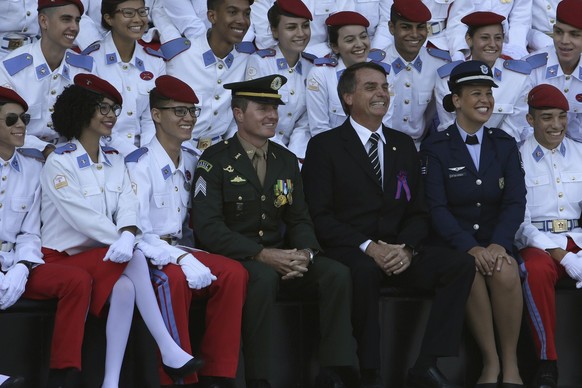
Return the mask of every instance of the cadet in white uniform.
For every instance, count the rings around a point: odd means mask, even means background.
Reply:
[[[40,38],[39,33],[37,6],[37,0],[24,0],[20,1],[0,1],[0,60],[12,51],[24,45],[30,44],[36,41]]]
[[[100,137],[110,135],[121,109],[122,97],[111,84],[91,74],[80,74],[74,78],[74,84],[65,89],[56,102],[53,118],[60,133],[71,142],[58,147],[49,157],[41,175],[42,198],[41,207],[41,234],[45,261],[86,269],[93,279],[93,291],[89,312],[99,317],[107,300],[109,305],[106,328],[106,346],[104,388],[117,388],[135,304],[149,330],[159,347],[166,372],[176,380],[195,371],[201,365],[201,361],[192,357],[175,343],[165,326],[151,284],[146,260],[140,250],[134,251],[135,236],[138,231],[138,204],[122,157],[114,149],[100,146]]]
[[[527,36],[528,44],[530,51],[537,51],[553,44],[552,36],[553,32],[553,27],[556,22],[556,12],[558,4],[562,0],[532,0],[532,27],[529,31]]]
[[[530,110],[528,120],[534,128],[534,133],[520,148],[523,168],[526,174],[527,198],[527,209],[525,219],[517,233],[515,242],[523,259],[521,266],[525,276],[523,287],[532,335],[540,362],[531,387],[558,387],[557,353],[555,340],[556,326],[556,307],[555,286],[559,279],[569,277],[575,280],[578,288],[582,288],[582,231],[579,220],[582,209],[582,145],[565,137],[567,122],[568,101],[560,90],[548,84],[541,84],[532,89],[529,95]]]
[[[230,93],[222,87],[224,83],[243,81],[248,58],[255,50],[252,42],[241,42],[250,25],[250,16],[252,0],[210,0],[209,19],[213,26],[209,33],[194,40],[183,38],[174,40],[162,45],[161,50],[167,60],[167,74],[177,77],[195,89],[201,101],[202,110],[192,136],[192,147],[200,153],[209,146],[233,135],[237,129],[230,111]]]
[[[514,137],[517,142],[522,142],[533,132],[526,119],[527,109],[527,94],[533,85],[530,77],[531,67],[526,61],[506,59],[501,58],[504,36],[502,23],[505,18],[501,15],[491,12],[479,11],[465,16],[462,20],[468,27],[466,38],[471,51],[471,59],[483,61],[492,68],[494,78],[498,88],[493,89],[494,102],[493,113],[484,126],[491,128],[500,128]],[[442,131],[448,128],[455,120],[455,113],[448,112],[443,108],[442,99],[449,91],[448,85],[449,75],[452,70],[461,61],[457,61],[437,69],[439,76],[435,91],[439,121],[438,130]]]
[[[466,26],[460,21],[463,17],[471,13],[479,11],[485,11],[494,12],[505,17],[504,28],[507,33],[505,34],[504,54],[514,59],[520,59],[528,54],[527,47],[527,35],[532,26],[532,0],[478,0],[464,1],[460,0],[454,2],[451,6],[447,23],[447,37],[450,54],[454,60],[461,60],[468,56],[469,48],[465,40]]]
[[[83,12],[83,6],[79,0],[39,0],[38,7],[40,14],[38,20],[42,30],[42,38],[36,42],[13,51],[0,63],[0,86],[11,88],[21,95],[28,103],[31,120],[27,133],[25,145],[45,152],[45,157],[60,140],[53,127],[51,115],[56,97],[61,93],[65,86],[71,84],[75,75],[79,73],[91,72],[93,68],[93,58],[77,54],[70,50],[79,31],[79,23],[80,17]]]
[[[313,55],[302,53],[309,41],[311,32],[310,27],[311,13],[301,0],[278,0],[269,11],[270,25],[279,44],[270,49],[260,50],[249,57],[246,72],[246,80],[254,79],[273,74],[281,74],[287,78],[287,83],[280,88],[278,92],[285,104],[279,107],[279,120],[275,134],[271,140],[284,146],[294,153],[300,160],[304,158],[307,145],[310,135],[305,96],[305,87],[307,75],[313,65]]]
[[[389,25],[390,31],[394,38],[394,45],[387,48],[385,61],[390,63],[391,71],[388,77],[391,108],[384,120],[385,125],[407,134],[414,140],[416,148],[420,149],[420,144],[432,124],[436,111],[433,95],[435,84],[437,80],[437,69],[451,60],[448,52],[434,48],[427,49],[423,46],[427,38],[427,23],[431,17],[429,9],[419,0],[398,0],[393,3],[391,12],[392,18]]]
[[[40,151],[28,148],[17,148],[23,146],[26,127],[30,117],[26,112],[28,107],[25,101],[12,90],[0,87],[0,187],[0,310],[9,309],[20,297],[41,300],[58,298],[58,302],[52,339],[49,380],[48,386],[63,386],[65,378],[70,382],[67,388],[80,388],[81,352],[85,319],[91,296],[91,279],[88,273],[80,269],[52,263],[44,264],[41,251],[40,226],[40,203],[41,199],[40,176],[44,158]],[[0,387],[29,387],[21,377],[9,378],[0,374]],[[4,336],[10,336],[11,332],[4,332]]]
[[[320,133],[341,125],[347,117],[342,107],[337,91],[338,80],[344,70],[352,64],[371,60],[383,66],[388,74],[391,67],[381,61],[385,56],[385,52],[378,50],[370,52],[370,41],[366,29],[369,23],[363,16],[354,12],[346,11],[337,13],[329,17],[326,21],[329,33],[331,46],[337,58],[319,58],[314,61],[315,65],[308,74],[307,81],[306,101],[308,108],[309,127],[312,137]]]
[[[200,350],[206,362],[198,374],[203,387],[234,387],[240,349],[241,323],[248,274],[241,264],[228,258],[176,244],[186,234],[191,234],[191,230],[184,226],[189,211],[194,172],[198,158],[192,150],[181,147],[181,143],[189,139],[200,108],[195,106],[199,101],[193,90],[183,82],[167,74],[156,79],[156,88],[150,92],[151,113],[156,125],[156,135],[150,143],[129,155],[126,160],[132,182],[137,192],[140,208],[140,223],[145,238],[137,245],[151,261],[162,269],[150,269],[151,275],[166,324],[176,329],[173,333],[174,338],[187,352],[191,351],[188,322],[190,306],[193,299],[206,299],[205,329]],[[164,386],[173,382],[163,374],[161,382]],[[196,381],[185,379],[184,384]]]
[[[578,0],[562,0],[557,8],[557,19],[554,26],[553,45],[548,47],[533,54],[526,59],[533,69],[530,75],[533,86],[545,83],[556,87],[565,94],[569,104],[568,119],[568,131],[567,136],[577,141],[582,141],[582,8]]]
[[[138,42],[147,27],[147,16],[149,11],[142,0],[110,1],[104,1],[101,10],[105,24],[109,27],[110,31],[101,42],[91,45],[84,53],[92,56],[95,61],[95,74],[108,81],[120,91],[125,102],[120,116],[114,128],[112,136],[103,138],[104,144],[113,147],[125,156],[149,142],[154,138],[155,130],[149,110],[149,92],[154,86],[155,78],[166,73],[164,59],[150,54]],[[130,26],[135,26],[133,30]]]

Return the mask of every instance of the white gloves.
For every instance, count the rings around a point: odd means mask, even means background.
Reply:
[[[193,289],[201,289],[210,285],[212,281],[218,279],[210,271],[210,269],[201,263],[191,254],[187,254],[181,259],[179,264],[187,279],[189,287]]]
[[[7,271],[12,267],[16,258],[14,251],[11,251],[7,252],[0,252],[0,262],[2,265],[2,270],[6,272]]]
[[[146,258],[148,258],[152,264],[160,267],[168,264],[171,260],[171,256],[169,252],[165,249],[163,245],[153,245],[143,240],[142,240],[137,244],[137,248],[141,250]]]
[[[560,262],[560,263],[565,269],[568,275],[572,278],[577,281],[576,286],[578,288],[582,288],[582,258],[573,253],[567,253]]]
[[[0,309],[4,310],[13,305],[20,297],[24,292],[29,272],[28,268],[24,265],[19,265],[17,264],[5,274],[0,285]]]
[[[112,262],[121,263],[128,262],[132,258],[135,240],[135,236],[129,231],[124,231],[121,235],[109,248],[103,260],[104,261],[111,260]]]

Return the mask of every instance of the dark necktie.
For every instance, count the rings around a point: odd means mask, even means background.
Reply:
[[[381,171],[379,158],[378,153],[378,144],[380,137],[378,133],[374,132],[370,136],[369,140],[371,144],[368,154],[373,170],[377,178],[380,185],[382,185],[382,175]]]
[[[266,174],[266,160],[264,151],[260,148],[257,148],[253,157],[252,162],[253,166],[255,169],[261,185],[264,185],[264,182]]]
[[[476,135],[467,135],[465,142],[468,145],[475,145],[479,144],[479,141]]]

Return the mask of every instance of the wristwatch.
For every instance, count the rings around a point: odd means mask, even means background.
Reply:
[[[314,261],[314,259],[315,255],[319,252],[312,250],[314,249],[308,248],[302,249],[305,251],[309,254],[309,258],[311,265]]]

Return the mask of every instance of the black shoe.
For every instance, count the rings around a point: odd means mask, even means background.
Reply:
[[[449,382],[436,366],[432,366],[425,369],[420,369],[413,368],[409,370],[408,374],[407,383],[410,388],[462,388],[458,386]]]
[[[199,382],[197,387],[204,388],[236,388],[235,379],[223,377],[209,376],[199,376]]]
[[[0,388],[25,388],[26,386],[26,380],[22,377],[16,376],[18,377],[11,377],[6,380],[1,384],[0,383]]]
[[[557,388],[558,375],[557,362],[554,360],[541,360],[535,377],[533,381],[532,388]]]
[[[66,368],[64,369],[50,369],[48,379],[47,388],[80,388],[82,385],[82,378],[81,371],[75,368]]]
[[[163,370],[171,379],[175,381],[181,378],[189,375],[194,373],[204,365],[204,361],[196,358],[192,358],[181,367],[179,368],[173,368],[166,365],[162,363]]]
[[[263,379],[251,379],[246,381],[246,387],[249,388],[271,388],[270,384],[267,380]]]

